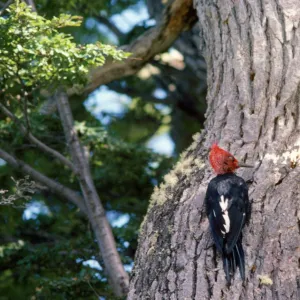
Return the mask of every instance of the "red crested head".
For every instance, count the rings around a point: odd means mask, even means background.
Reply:
[[[211,148],[211,150],[209,154],[209,160],[212,167],[216,173],[217,174],[233,173],[234,171],[240,167],[238,162],[233,155],[219,147],[216,143],[214,143]]]

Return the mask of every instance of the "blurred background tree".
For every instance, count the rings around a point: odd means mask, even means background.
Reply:
[[[118,249],[126,269],[130,272],[137,244],[137,236],[140,224],[146,212],[149,199],[154,187],[159,184],[176,160],[181,151],[191,143],[193,134],[201,129],[204,121],[206,86],[206,66],[197,48],[198,29],[194,28],[181,34],[171,48],[153,58],[135,74],[103,85],[90,93],[72,96],[70,101],[77,129],[82,142],[89,148],[91,155],[90,162],[93,178],[113,229]],[[1,225],[0,234],[0,299],[98,299],[114,299],[103,266],[101,257],[97,256],[98,251],[89,224],[75,206],[69,203],[64,203],[46,189],[41,190],[26,202],[23,197],[15,201],[13,206],[2,205],[0,212]],[[165,5],[159,0],[125,0],[88,2],[83,0],[63,1],[34,1],[38,13],[49,19],[63,12],[84,17],[82,26],[62,30],[72,35],[78,43],[91,43],[100,42],[122,46],[133,42],[160,22]],[[56,160],[51,160],[23,137],[15,125],[4,115],[0,114],[1,147],[49,177],[75,190],[80,188],[73,175]],[[29,107],[29,118],[31,129],[34,135],[63,154],[66,147],[62,128],[55,110],[48,100],[33,95]],[[18,191],[15,181],[25,176],[0,159],[1,190],[7,190],[14,195]],[[44,91],[38,91],[41,96]]]

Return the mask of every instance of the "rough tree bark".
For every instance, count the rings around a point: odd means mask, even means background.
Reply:
[[[165,181],[153,194],[148,212],[142,225],[138,249],[132,274],[128,299],[296,299],[300,299],[300,161],[300,123],[299,119],[300,77],[300,6],[297,0],[236,1],[214,0],[195,0],[199,22],[201,42],[199,46],[206,60],[208,77],[207,118],[205,131],[195,137],[195,141],[184,154],[172,172],[166,176]],[[213,175],[207,163],[207,151],[213,141],[218,141],[221,146],[229,150],[241,160],[256,165],[252,170],[238,172],[249,184],[250,197],[253,201],[250,225],[245,229],[243,242],[246,256],[246,280],[243,285],[237,272],[231,287],[226,286],[221,260],[213,245],[204,212],[203,201],[207,184]]]

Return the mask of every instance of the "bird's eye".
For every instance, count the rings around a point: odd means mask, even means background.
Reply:
[[[234,157],[233,156],[229,156],[228,159],[233,160],[234,160]]]

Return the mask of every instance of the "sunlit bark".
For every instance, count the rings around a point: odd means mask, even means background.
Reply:
[[[201,134],[195,137],[195,141],[172,172],[166,178],[166,183],[154,192],[148,213],[141,228],[140,240],[130,287],[129,299],[300,299],[300,180],[300,125],[299,121],[300,75],[300,6],[297,0],[244,1],[195,0],[199,22],[201,42],[199,46],[206,60],[208,76],[207,117],[205,129]],[[249,183],[250,197],[253,201],[250,225],[244,231],[244,247],[246,255],[246,280],[243,285],[237,273],[231,287],[227,289],[220,257],[214,249],[204,211],[203,200],[207,184],[213,175],[207,163],[207,151],[213,141],[218,141],[221,146],[229,150],[242,161],[255,164],[255,169],[237,172]]]

